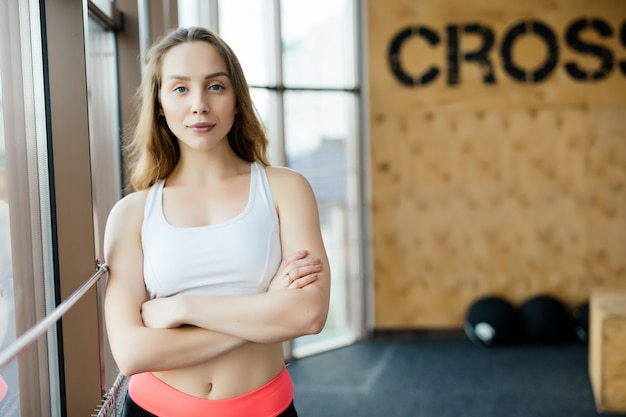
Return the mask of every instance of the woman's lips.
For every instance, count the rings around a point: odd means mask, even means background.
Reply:
[[[214,124],[206,123],[198,123],[194,124],[189,126],[189,127],[193,132],[198,133],[206,133],[212,130],[215,125]]]

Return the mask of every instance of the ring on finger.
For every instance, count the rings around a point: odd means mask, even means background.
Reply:
[[[291,277],[289,272],[288,272],[286,273],[285,274],[285,278],[289,283],[289,284],[293,283],[294,280]]]

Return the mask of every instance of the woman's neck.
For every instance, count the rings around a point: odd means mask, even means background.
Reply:
[[[234,153],[229,146],[227,152],[200,152],[196,151],[190,152],[181,152],[179,163],[167,179],[169,185],[179,184],[180,185],[207,185],[213,183],[247,172],[249,169],[249,162],[243,160]]]

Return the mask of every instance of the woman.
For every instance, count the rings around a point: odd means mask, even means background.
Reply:
[[[135,161],[132,182],[137,191],[121,199],[110,212],[105,235],[105,257],[110,269],[105,299],[107,329],[114,358],[123,374],[131,375],[124,416],[245,416],[249,417],[296,416],[291,379],[285,369],[282,342],[302,335],[320,333],[327,317],[330,287],[329,267],[320,231],[317,205],[310,184],[299,174],[285,168],[267,166],[265,154],[267,139],[255,115],[246,82],[235,54],[217,35],[203,28],[180,28],[168,34],[148,51],[139,115],[131,151]]]

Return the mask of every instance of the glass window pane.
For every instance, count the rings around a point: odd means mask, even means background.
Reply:
[[[11,353],[6,348],[15,338],[33,326],[56,306],[52,247],[52,215],[49,178],[47,116],[44,82],[44,61],[40,27],[41,19],[38,2],[17,2],[0,2],[0,39],[0,78],[1,82],[0,139],[2,143],[0,159],[0,200],[8,204],[10,215],[10,228],[7,223],[7,204],[2,205],[0,232],[3,240],[5,263],[0,272],[0,289],[2,317],[6,327],[0,341],[0,352]],[[17,360],[9,363],[0,372],[6,385],[6,392],[0,402],[0,417],[60,415],[60,396],[57,335],[56,328],[51,328],[44,336],[21,352]],[[20,51],[17,57],[10,52]],[[11,252],[7,260],[6,251]]]
[[[180,27],[201,26],[211,27],[211,1],[203,0],[185,0],[177,2],[178,24]]]
[[[122,196],[120,129],[119,118],[119,102],[117,84],[117,53],[115,43],[115,34],[102,28],[96,21],[90,18],[87,23],[88,27],[86,48],[88,92],[88,103],[93,200],[94,208],[94,232],[96,252],[96,259],[104,260],[103,238],[106,220],[112,207]],[[111,387],[117,376],[117,368],[108,347],[107,337],[103,322],[100,330],[104,388]],[[104,281],[97,283],[101,301],[104,293]]]
[[[0,85],[0,352],[16,339],[14,291],[13,280],[9,212],[6,165],[6,152],[3,119],[2,93]],[[17,361],[13,360],[5,369],[0,370],[0,416],[19,416],[19,387]]]
[[[355,38],[352,0],[321,0],[313,2],[287,1],[281,0],[282,23],[283,70],[284,84],[288,87],[316,87],[353,88],[355,84]]]
[[[87,61],[88,103],[92,175],[95,222],[95,231],[97,258],[104,259],[102,245],[103,235],[107,216],[112,207],[122,196],[121,184],[120,149],[119,103],[117,86],[117,64],[115,42],[115,33],[107,31],[92,19],[88,19],[88,26]]]
[[[348,285],[350,252],[358,250],[358,247],[350,247],[348,212],[349,207],[347,185],[348,178],[347,151],[349,141],[354,141],[354,98],[352,94],[341,92],[300,92],[286,91],[285,96],[285,132],[286,150],[288,166],[301,173],[308,179],[314,190],[319,206],[321,228],[332,272],[331,305],[325,329],[320,335],[299,338],[294,341],[294,356],[307,355],[307,345],[321,344],[323,339],[332,339],[337,343],[335,336],[340,335],[354,336],[349,320],[350,302],[348,295]]]
[[[268,157],[271,165],[283,165],[284,161],[283,151],[282,136],[280,133],[281,125],[278,119],[278,95],[273,91],[265,89],[253,88],[250,91],[254,106],[260,119],[264,125],[269,142],[268,149]]]
[[[219,2],[219,32],[238,54],[252,90],[251,94],[258,112],[268,131],[270,164],[286,165],[303,173],[311,183],[318,199],[323,237],[332,269],[331,304],[327,324],[321,334],[294,339],[289,355],[300,357],[352,343],[360,336],[362,325],[362,272],[360,256],[360,207],[358,203],[360,180],[357,170],[360,149],[356,130],[358,113],[358,95],[344,90],[357,88],[355,4],[353,0],[323,0],[311,3],[280,0],[231,0]],[[274,14],[273,7],[280,7],[279,13]]]
[[[229,45],[238,57],[249,85],[266,86],[275,84],[275,55],[273,37],[273,13],[271,0],[229,0],[219,2],[219,27],[220,35]]]
[[[286,91],[284,105],[285,115],[286,150],[289,164],[295,158],[299,158],[335,143],[339,139],[344,141],[349,134],[353,134],[354,127],[354,99],[352,93],[336,92]],[[331,167],[324,165],[332,163],[329,161],[318,161],[317,166],[322,170]]]

